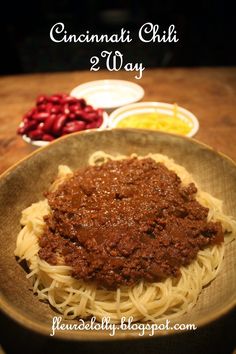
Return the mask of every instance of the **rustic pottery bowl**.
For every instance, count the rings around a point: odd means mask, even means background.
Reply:
[[[19,222],[22,209],[39,200],[57,173],[57,165],[62,164],[67,164],[73,169],[86,165],[89,156],[96,150],[101,150],[113,154],[120,153],[129,155],[134,152],[143,155],[152,152],[162,153],[174,158],[176,162],[186,167],[203,189],[224,200],[225,212],[236,217],[236,166],[232,160],[218,153],[207,146],[189,138],[152,131],[116,129],[118,130],[93,131],[82,133],[75,133],[59,139],[45,147],[38,150],[5,172],[0,179],[0,287],[0,306],[5,313],[22,325],[42,334],[49,335],[51,331],[53,316],[59,316],[47,303],[40,302],[30,289],[30,281],[26,279],[26,272],[17,262],[13,253],[15,248],[16,238],[20,228]],[[233,242],[226,247],[226,252],[222,267],[216,279],[204,289],[199,297],[197,304],[191,312],[176,319],[176,323],[193,323],[198,327],[208,323],[220,317],[234,307],[236,303],[236,242]],[[76,340],[94,340],[140,338],[139,331],[117,331],[115,337],[111,337],[107,331],[69,331],[56,332],[57,337]],[[162,331],[157,335],[165,335],[172,332]],[[65,321],[69,323],[77,323],[74,321]]]

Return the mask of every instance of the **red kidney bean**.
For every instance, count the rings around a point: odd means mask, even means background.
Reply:
[[[53,132],[52,131],[52,127],[56,118],[57,118],[57,115],[56,114],[52,114],[45,120],[43,130],[47,133]]]
[[[42,140],[46,141],[50,141],[54,140],[54,137],[52,135],[48,134],[43,134],[42,139]]]
[[[62,110],[63,113],[67,115],[70,113],[69,105],[67,104],[65,104]]]
[[[49,113],[47,112],[38,112],[40,113],[36,113],[33,115],[33,119],[40,121],[42,121],[49,117]]]
[[[23,128],[22,126],[23,130],[23,134],[27,134],[29,131],[33,130],[38,126],[38,122],[34,120],[29,121],[28,123],[24,124]]]
[[[38,96],[36,103],[37,101],[37,105],[39,105],[43,103],[46,103],[47,101],[47,96],[43,95],[39,95],[41,96]]]
[[[50,102],[56,104],[54,103],[59,104],[60,102],[60,97],[57,96],[59,95],[51,95],[53,96],[49,97],[49,100]]]
[[[22,127],[18,127],[17,132],[19,135],[23,135],[25,133],[25,129],[23,125]]]
[[[69,108],[70,112],[71,112],[75,113],[76,111],[81,110],[81,105],[77,103],[75,104],[70,106]]]
[[[103,121],[103,117],[99,116],[97,122],[96,120],[97,128],[98,128],[102,125]]]
[[[92,129],[97,128],[97,122],[96,121],[86,124],[86,129]]]
[[[27,112],[25,116],[28,116],[26,117],[31,118],[36,111],[36,108],[31,109],[28,113]]]
[[[52,131],[55,135],[59,135],[62,128],[67,118],[68,117],[64,114],[60,115],[56,118],[54,123],[53,124]]]
[[[79,102],[83,109],[86,105],[87,105],[86,100],[83,98],[78,99]]]
[[[67,134],[70,133],[78,131],[81,131],[85,129],[86,127],[85,123],[81,121],[73,121],[68,123],[63,127],[62,132]]]
[[[75,123],[76,130],[79,131],[84,130],[86,127],[85,123],[82,121],[76,121],[72,122]]]
[[[45,108],[45,112],[46,111],[50,113],[52,108],[55,106],[51,103],[47,103]]]
[[[27,115],[24,115],[23,120],[24,125],[28,123],[30,120],[29,116],[28,118]]]
[[[70,122],[72,121],[68,122],[65,124],[65,127],[75,126],[73,125],[77,124],[78,121],[76,121]]]
[[[68,104],[72,105],[73,104],[77,104],[78,102],[79,101],[75,98],[71,96],[68,96],[62,99],[62,104]]]
[[[45,104],[40,104],[38,107],[38,111],[43,112],[46,110],[47,105]]]
[[[96,110],[96,111],[98,115],[99,116],[103,118],[103,113],[104,113],[103,109],[99,108]]]
[[[68,116],[69,119],[72,120],[76,119],[76,114],[74,113],[70,113]]]
[[[43,133],[41,129],[35,129],[37,130],[30,131],[28,134],[29,137],[33,140],[41,140],[41,139],[43,135]]]
[[[94,108],[90,105],[87,105],[84,109],[85,112],[90,113],[90,112],[94,112]]]
[[[44,129],[44,122],[40,122],[37,127],[37,129],[45,130]]]
[[[64,98],[68,97],[68,94],[62,93],[60,94],[59,95],[61,99],[66,99]]]
[[[50,110],[51,111],[49,112],[54,114],[55,113],[56,114],[61,112],[61,107],[59,106],[52,106]]]
[[[76,116],[76,117],[81,118],[83,118],[84,112],[82,109],[78,109],[80,110],[77,110],[74,112]]]
[[[91,113],[83,112],[83,117],[82,115],[83,120],[85,120],[87,122],[92,122],[96,120],[97,120],[98,116],[97,117],[97,113],[93,112]]]

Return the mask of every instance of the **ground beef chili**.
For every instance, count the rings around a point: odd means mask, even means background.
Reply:
[[[72,276],[78,279],[94,282],[109,289],[114,289],[122,285],[132,285],[142,279],[149,282],[158,281],[167,277],[175,277],[179,275],[180,266],[188,265],[196,256],[198,251],[209,245],[218,244],[223,241],[222,225],[218,222],[207,222],[208,209],[202,206],[196,201],[195,196],[197,189],[193,183],[183,187],[180,178],[161,163],[157,163],[151,158],[138,159],[132,158],[120,161],[110,161],[100,166],[91,166],[77,172],[54,192],[46,193],[52,212],[50,216],[45,217],[46,225],[45,232],[40,240],[40,258],[45,260],[51,264],[58,264],[61,259],[73,269]]]

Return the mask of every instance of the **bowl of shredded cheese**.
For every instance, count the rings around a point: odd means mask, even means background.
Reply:
[[[141,103],[130,104],[115,110],[110,115],[108,124],[110,128],[135,128],[157,130],[191,137],[195,135],[199,128],[199,123],[197,118],[189,111],[175,104],[164,103],[160,102],[139,102]]]

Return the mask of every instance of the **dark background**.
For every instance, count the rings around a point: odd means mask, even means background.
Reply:
[[[66,71],[88,69],[90,68],[89,60],[91,56],[100,54],[101,50],[120,50],[124,55],[124,62],[143,62],[144,67],[202,66],[230,66],[236,64],[236,52],[234,23],[236,18],[232,1],[214,0],[206,1],[202,0],[185,2],[170,0],[158,0],[154,1],[146,0],[115,0],[67,0],[49,1],[45,0],[23,1],[14,2],[7,0],[1,2],[0,19],[1,41],[2,47],[0,59],[0,74],[4,75],[11,74],[41,72]],[[120,31],[121,27],[131,31],[133,43],[103,44],[55,43],[50,40],[49,33],[52,26],[58,22],[63,22],[69,34],[78,34],[83,33],[87,30],[95,34],[103,33],[112,34]],[[175,24],[180,42],[168,44],[150,43],[144,44],[140,41],[135,41],[139,28],[146,22],[151,22],[160,25],[161,31],[167,30],[170,24]]]

